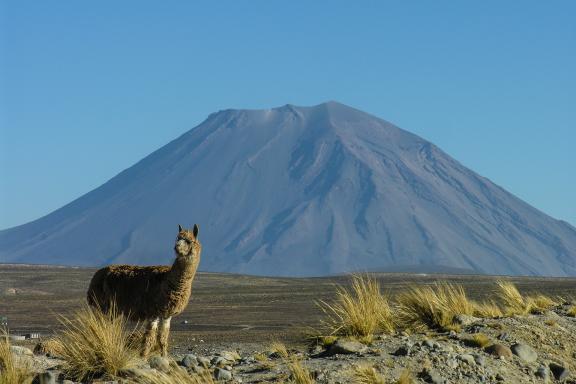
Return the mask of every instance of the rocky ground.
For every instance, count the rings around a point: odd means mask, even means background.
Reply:
[[[185,369],[191,372],[208,372],[219,381],[234,383],[265,383],[290,382],[292,376],[290,366],[291,362],[298,362],[309,371],[316,383],[349,383],[360,382],[356,373],[360,367],[367,367],[383,377],[386,383],[394,383],[402,373],[410,372],[415,383],[538,383],[553,382],[576,383],[576,319],[567,313],[569,305],[562,305],[544,313],[495,319],[481,319],[460,315],[461,330],[457,332],[398,333],[393,335],[377,335],[369,346],[353,340],[339,339],[315,345],[288,346],[288,357],[268,342],[261,343],[255,342],[207,344],[198,340],[190,345],[175,346],[170,357],[175,362],[156,356],[126,375],[137,375],[143,372],[157,370],[169,372],[176,369]],[[31,349],[14,345],[14,350],[21,358],[30,362],[38,373],[37,383],[72,383],[59,375],[59,366],[62,362],[56,358],[43,355],[33,355]]]

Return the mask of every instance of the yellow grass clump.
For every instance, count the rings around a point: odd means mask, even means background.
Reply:
[[[556,301],[547,296],[541,294],[534,296],[530,296],[524,297],[518,290],[514,283],[507,281],[498,281],[497,283],[500,294],[500,298],[504,304],[506,315],[525,315],[529,313],[541,313],[559,304]]]
[[[474,347],[483,348],[487,346],[492,343],[489,337],[482,333],[479,333],[475,334],[470,338],[464,340],[464,343],[469,346]]]
[[[63,368],[67,375],[80,381],[96,378],[115,378],[121,370],[135,366],[139,360],[135,339],[131,337],[128,327],[128,321],[117,309],[115,305],[111,305],[108,313],[104,313],[99,309],[91,308],[86,304],[70,318],[63,316],[59,319],[63,329],[57,336],[55,349],[58,356],[66,361]]]
[[[514,284],[510,282],[504,281],[497,281],[497,285],[499,289],[500,297],[505,307],[505,310],[508,315],[512,315],[517,314],[524,315],[528,313],[530,308],[529,304],[520,293]]]
[[[191,374],[187,373],[185,369],[178,366],[175,362],[171,361],[170,365],[174,368],[168,373],[157,371],[143,371],[138,375],[132,378],[129,378],[129,382],[137,384],[215,384],[215,381],[209,371],[206,371],[200,374],[195,373]]]
[[[377,332],[393,333],[394,327],[393,315],[387,297],[382,294],[379,282],[374,278],[367,275],[353,275],[351,288],[338,287],[335,301],[331,303],[322,301],[317,303],[328,318],[322,322],[332,335],[350,336],[363,340],[368,339]]]
[[[570,307],[567,312],[567,315],[572,317],[576,317],[576,305],[574,305]]]
[[[396,380],[395,384],[412,384],[415,382],[412,374],[409,369],[404,369],[398,379],[399,380]]]
[[[386,384],[384,377],[379,373],[377,371],[374,367],[370,365],[365,364],[363,365],[355,366],[353,370],[354,374],[354,383],[359,384]]]
[[[315,384],[315,380],[312,374],[302,362],[298,357],[291,356],[287,363],[288,368],[290,372],[290,376],[289,383],[296,384]]]
[[[473,315],[475,310],[474,303],[468,300],[463,287],[459,285],[443,282],[430,286],[413,286],[398,296],[398,311],[397,315],[398,321],[402,327],[407,329],[422,330],[428,328],[445,330],[457,328],[454,322],[454,317],[461,314],[468,315]]]
[[[270,351],[275,354],[279,357],[283,358],[287,358],[289,355],[288,351],[284,343],[277,341],[271,343],[270,347]]]
[[[8,337],[8,333],[4,330],[0,330],[0,384],[27,384],[32,383],[33,378],[33,374],[30,369],[29,365],[16,359],[12,352],[10,343]]]
[[[541,313],[546,311],[558,305],[556,301],[549,297],[541,294],[535,296],[531,296],[526,299],[528,303],[529,307],[529,311],[532,313]]]
[[[504,315],[500,307],[492,300],[486,301],[479,303],[474,302],[474,311],[473,315],[478,317],[485,318],[499,318]]]

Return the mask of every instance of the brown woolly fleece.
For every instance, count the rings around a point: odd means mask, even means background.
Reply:
[[[193,231],[185,230],[180,227],[175,247],[176,258],[172,266],[152,266],[110,265],[99,270],[94,274],[87,293],[88,303],[105,311],[109,309],[110,303],[114,301],[118,309],[132,320],[139,321],[161,319],[167,319],[182,312],[187,305],[191,294],[192,282],[198,266],[202,247],[197,238],[199,226],[195,225]]]

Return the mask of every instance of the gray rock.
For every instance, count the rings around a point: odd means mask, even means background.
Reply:
[[[422,377],[426,382],[434,384],[445,384],[446,382],[447,381],[434,370],[431,369],[423,370]]]
[[[430,348],[434,348],[435,343],[432,340],[428,339],[427,339],[422,342],[423,347],[424,346]]]
[[[210,365],[210,360],[207,358],[202,356],[198,356],[197,359],[198,364],[204,368],[208,368]]]
[[[482,319],[477,318],[473,316],[463,314],[459,314],[459,315],[454,316],[453,321],[455,323],[463,326],[467,326],[472,324],[481,320]]]
[[[188,354],[184,356],[184,357],[181,361],[181,363],[184,367],[189,368],[193,367],[198,365],[198,361],[196,356],[192,354]]]
[[[399,347],[394,353],[395,356],[409,356],[411,352],[411,348],[412,349],[410,345],[403,345]]]
[[[538,356],[536,352],[536,351],[529,346],[525,344],[518,343],[513,345],[512,344],[511,351],[516,355],[522,360],[529,363],[536,361]]]
[[[45,371],[47,372],[40,373],[37,375],[37,379],[39,384],[56,384],[58,375],[54,372],[50,371]]]
[[[477,354],[473,354],[474,359],[477,365],[482,366],[482,367],[486,365],[486,358],[482,355]]]
[[[535,371],[535,376],[541,379],[546,383],[550,381],[550,372],[547,366],[540,366],[536,372]]]
[[[335,343],[331,345],[327,352],[329,356],[330,355],[341,354],[360,354],[364,353],[368,351],[368,347],[360,342],[350,340],[346,340],[338,339]]]
[[[233,362],[237,361],[241,359],[241,356],[235,351],[223,351],[219,353],[219,357],[220,356],[227,360],[231,362]]]
[[[228,360],[221,356],[216,356],[210,361],[210,365],[213,366],[218,367],[222,367],[228,364],[229,362]]]
[[[556,380],[562,380],[568,377],[570,373],[568,368],[565,363],[558,364],[558,363],[551,362],[549,365],[550,370],[554,376]]]
[[[171,367],[170,366],[170,362],[167,358],[159,356],[153,356],[153,357],[149,359],[149,363],[150,367],[158,370],[162,372],[166,373],[170,372]]]
[[[476,362],[474,356],[470,354],[461,354],[463,355],[458,355],[458,359],[468,364],[469,365],[476,365]]]
[[[30,349],[25,347],[19,346],[10,346],[11,351],[13,354],[20,355],[33,356],[33,351]]]
[[[219,381],[227,381],[232,379],[232,375],[231,371],[219,368],[216,368],[214,372],[214,378]]]

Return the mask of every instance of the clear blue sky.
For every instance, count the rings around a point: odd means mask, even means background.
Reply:
[[[201,122],[210,113],[225,108],[267,108],[284,104],[311,105],[333,99],[382,117],[437,144],[456,159],[550,215],[576,224],[576,1],[367,1],[363,2],[275,1],[54,1],[0,0],[0,229],[18,225],[45,215],[96,187],[156,149]]]

